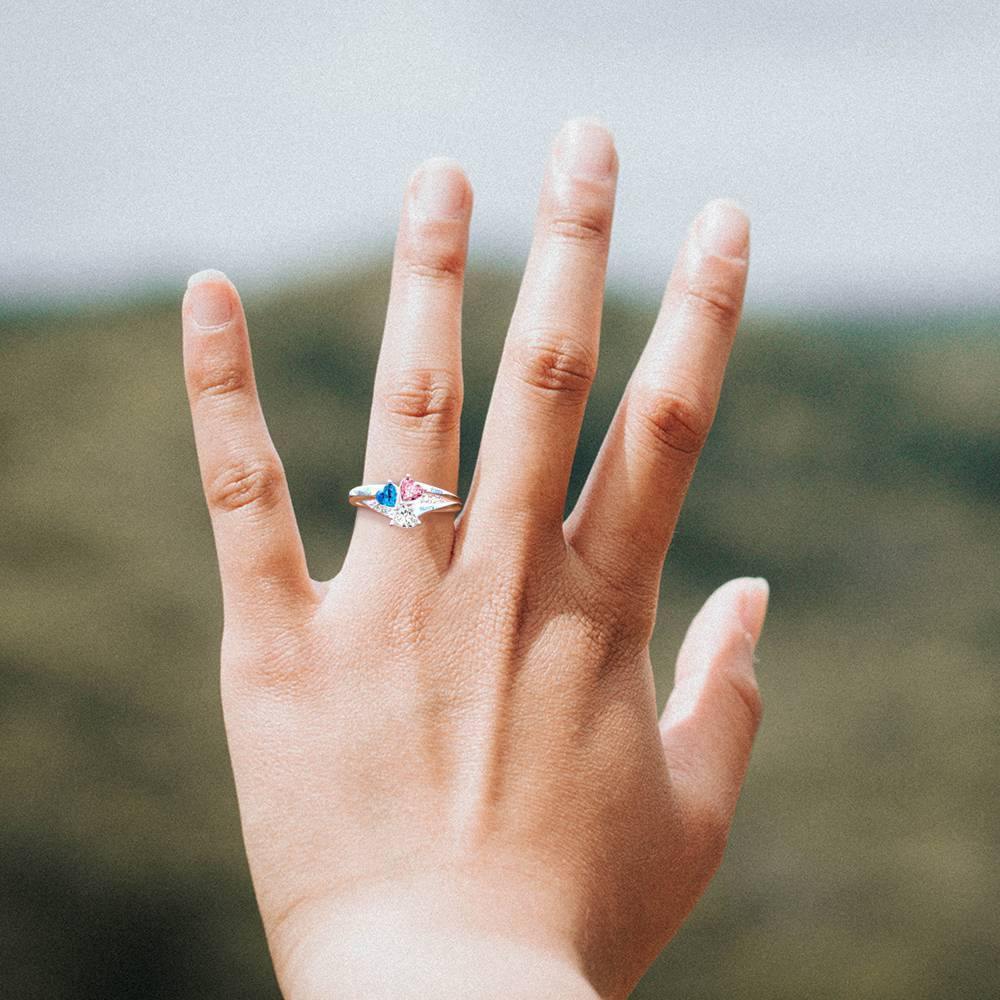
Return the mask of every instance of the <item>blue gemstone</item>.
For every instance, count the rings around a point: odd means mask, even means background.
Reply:
[[[375,498],[380,505],[388,507],[394,507],[397,502],[398,491],[394,483],[388,482],[381,490],[376,493]]]

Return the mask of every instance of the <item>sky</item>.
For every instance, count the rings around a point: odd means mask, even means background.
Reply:
[[[264,288],[300,274],[331,271],[391,250],[405,180],[422,158],[448,154],[463,163],[475,191],[471,263],[524,262],[547,148],[563,120],[579,113],[601,116],[615,135],[621,167],[608,282],[660,291],[688,220],[709,197],[734,196],[751,214],[753,239],[749,304],[768,309],[809,306],[857,310],[1000,305],[1000,5],[995,0],[693,3],[484,2],[377,3],[298,2],[174,3],[8,0],[0,22],[0,301],[119,295],[151,283],[168,286],[205,267],[221,268],[243,288]]]

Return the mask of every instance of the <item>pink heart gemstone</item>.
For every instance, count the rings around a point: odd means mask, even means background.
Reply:
[[[412,501],[422,496],[425,492],[422,486],[415,482],[411,477],[407,475],[399,482],[399,491],[401,499],[405,501]]]

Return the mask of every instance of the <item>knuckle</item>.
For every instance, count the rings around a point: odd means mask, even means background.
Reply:
[[[401,268],[406,277],[410,279],[435,283],[444,282],[453,282],[461,279],[465,268],[466,257],[464,240],[449,232],[435,233],[429,226],[419,235],[411,236],[404,254],[400,262]]]
[[[752,732],[756,732],[762,721],[764,708],[762,696],[755,676],[749,673],[740,672],[736,674],[730,674],[727,680],[734,697],[746,712]]]
[[[596,377],[597,364],[594,352],[584,347],[578,339],[558,331],[542,330],[530,332],[516,343],[513,353],[514,368],[520,379],[531,388],[559,401],[575,404],[585,400]]]
[[[555,211],[547,221],[547,232],[556,239],[587,246],[605,247],[610,240],[611,218],[610,210],[603,204],[585,205],[580,204],[572,208]]]
[[[404,268],[407,275],[410,279],[435,283],[454,281],[462,276],[464,268],[462,261],[456,256],[439,253],[431,257],[424,257],[420,259],[412,259],[404,262]]]
[[[459,424],[462,402],[462,393],[458,377],[449,369],[410,369],[391,378],[391,388],[386,392],[383,401],[385,411],[393,421],[408,428],[432,429],[439,432],[451,431]]]
[[[244,390],[250,385],[250,374],[246,367],[235,363],[229,358],[207,356],[198,359],[188,370],[188,383],[193,393],[198,397],[216,397],[230,395]]]
[[[646,433],[651,435],[656,445],[671,454],[684,455],[697,455],[703,448],[711,428],[712,414],[710,407],[692,395],[674,391],[649,392],[638,402],[637,413]]]
[[[587,638],[591,662],[600,664],[603,673],[613,673],[616,666],[632,666],[637,658],[648,645],[648,639],[641,616],[623,611],[619,606],[614,614],[609,607],[599,606],[582,617],[584,634]]]
[[[741,294],[733,287],[732,283],[722,280],[714,280],[708,276],[703,275],[689,282],[684,290],[683,297],[685,306],[707,320],[725,327],[735,326],[741,310]]]
[[[656,623],[658,587],[651,585],[645,574],[635,572],[635,552],[633,548],[622,545],[618,553],[606,559],[584,561],[576,557],[583,571],[578,575],[581,582],[581,606],[591,608],[605,630],[611,630],[617,643],[621,643],[631,652],[638,653],[647,648]]]
[[[206,497],[211,510],[221,512],[230,512],[254,506],[261,507],[272,507],[281,496],[284,485],[284,473],[277,458],[236,459],[224,466],[206,483]]]
[[[227,614],[227,625],[223,633],[222,654],[222,683],[224,696],[245,696],[261,692],[268,692],[282,698],[296,696],[317,685],[319,672],[310,666],[318,660],[315,651],[302,642],[288,638],[292,632],[287,621],[264,615],[256,615],[253,621],[241,621],[235,625],[228,624],[232,619]],[[295,620],[294,625],[301,625],[301,620]]]

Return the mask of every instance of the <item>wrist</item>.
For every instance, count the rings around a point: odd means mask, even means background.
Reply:
[[[426,1000],[429,996],[467,1000],[540,1000],[556,996],[563,1000],[601,1000],[580,970],[563,958],[502,939],[475,938],[434,928],[414,927],[389,933],[372,922],[353,935],[315,944],[311,951],[279,977],[286,1000],[331,1000],[335,998],[369,997],[384,1000]]]
[[[537,1000],[554,996],[566,1000],[600,1000],[571,947],[545,933],[543,924],[511,920],[488,893],[456,895],[428,887],[424,892],[383,888],[345,905],[342,900],[332,907],[316,905],[295,912],[271,947],[285,1000],[329,1000],[333,998],[376,997],[380,1000],[423,1000],[428,997],[460,997],[464,1000]]]

